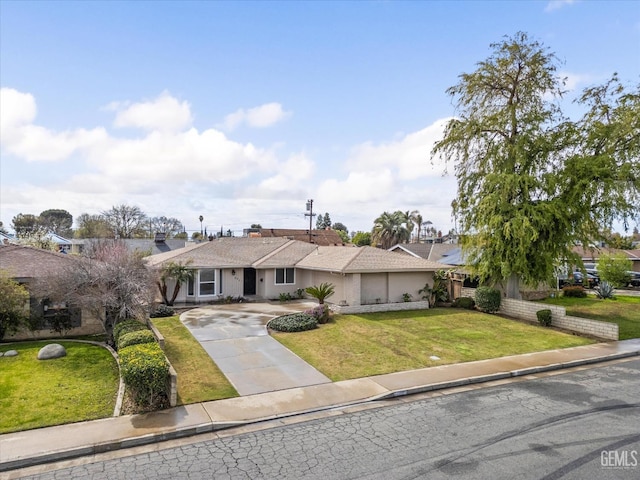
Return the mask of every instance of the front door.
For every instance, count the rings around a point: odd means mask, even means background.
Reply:
[[[256,270],[253,268],[244,268],[244,282],[243,295],[256,295]]]

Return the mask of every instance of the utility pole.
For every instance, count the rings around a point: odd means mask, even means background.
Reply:
[[[306,205],[306,211],[310,213],[305,213],[304,215],[309,217],[309,243],[312,243],[312,219],[317,215],[313,213],[313,199],[308,199]]]

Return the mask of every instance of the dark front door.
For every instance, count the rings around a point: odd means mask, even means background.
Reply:
[[[243,295],[256,295],[256,270],[253,268],[244,268],[244,284]]]

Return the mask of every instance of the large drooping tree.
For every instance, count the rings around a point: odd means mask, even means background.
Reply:
[[[559,63],[554,54],[522,32],[490,46],[494,52],[471,73],[463,73],[458,84],[448,89],[457,106],[456,117],[447,124],[443,137],[434,147],[431,155],[441,155],[454,162],[458,186],[457,196],[452,206],[460,226],[467,257],[481,279],[494,284],[501,283],[506,287],[508,296],[518,297],[519,278],[526,284],[535,285],[550,279],[556,266],[563,263],[581,265],[581,260],[571,249],[578,241],[587,244],[598,238],[602,230],[618,219],[626,226],[639,217],[640,193],[640,85],[628,91],[615,76],[603,85],[585,90],[577,102],[583,113],[582,119],[570,120],[563,115],[559,105],[564,83],[557,71]]]
[[[405,243],[410,240],[411,230],[407,227],[408,217],[404,212],[398,210],[392,213],[387,212],[383,212],[379,217],[374,220],[374,226],[371,233],[371,240],[373,244],[385,249],[387,249],[396,244],[401,243]]]

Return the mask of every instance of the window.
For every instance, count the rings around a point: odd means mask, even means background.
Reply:
[[[275,284],[294,284],[295,282],[294,268],[278,268],[274,271],[276,272],[275,277]]]
[[[194,296],[195,294],[195,281],[193,275],[192,277],[188,279],[187,288],[187,295],[190,296]]]
[[[200,270],[199,281],[199,295],[203,296],[208,295],[215,295],[215,269],[204,269]]]

